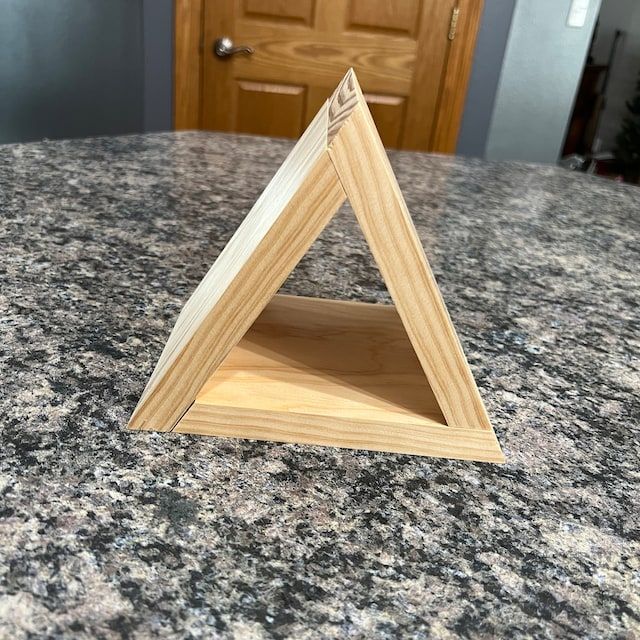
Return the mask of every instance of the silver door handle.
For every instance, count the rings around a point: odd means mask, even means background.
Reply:
[[[232,40],[228,37],[224,36],[216,39],[214,43],[214,52],[217,57],[224,58],[232,56],[239,53],[243,53],[249,55],[254,53],[254,48],[245,45],[235,46]]]

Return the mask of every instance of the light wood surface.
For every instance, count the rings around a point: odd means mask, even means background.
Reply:
[[[345,196],[326,151],[327,108],[323,107],[296,145],[216,261],[183,308],[155,369],[130,422],[131,428],[144,428],[150,419],[149,427],[165,431],[171,429],[182,416],[208,378],[244,334],[342,203]]]
[[[430,388],[395,308],[391,306],[276,295],[243,338],[209,379],[196,398],[196,403],[247,409],[263,408],[275,412],[289,412],[366,420],[379,420],[382,414],[400,424],[430,424],[445,425],[445,420]]]
[[[357,71],[385,146],[419,150],[448,151],[454,150],[468,78],[467,69],[471,63],[483,0],[273,0],[176,0],[176,126],[199,121],[201,128],[281,136],[299,137],[349,66]],[[220,36],[230,36],[236,44],[252,45],[256,53],[219,60],[213,53],[213,42]],[[192,34],[193,16],[201,10],[202,16],[198,41],[204,45],[199,49],[187,48],[191,57],[181,55],[185,34]],[[453,7],[459,6],[461,15],[455,41],[447,39]],[[190,97],[197,95],[191,80],[201,77],[199,105],[181,96],[182,86],[188,86]],[[246,83],[251,83],[254,90],[246,91]]]
[[[129,425],[133,428],[182,431],[301,442],[483,460],[501,461],[502,455],[471,372],[432,273],[354,72],[350,69],[287,158],[181,312]],[[396,306],[390,307],[289,297],[272,297],[347,196]]]
[[[175,432],[212,436],[252,439],[256,440],[315,445],[439,457],[503,464],[505,459],[493,432],[434,425],[414,425],[335,418],[328,419],[322,416],[270,412],[265,410],[237,409],[195,403],[176,427]]]
[[[492,429],[470,370],[389,162],[353,73],[348,73],[330,102],[328,130],[330,135],[329,153],[343,186],[427,377],[449,424],[482,429]]]

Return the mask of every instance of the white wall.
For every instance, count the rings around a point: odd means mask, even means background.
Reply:
[[[589,46],[601,0],[591,0],[585,26],[579,29],[565,26],[572,0],[517,0],[512,22],[487,141],[486,158],[554,163],[558,160]]]
[[[606,65],[616,29],[624,31],[623,37],[619,40],[607,90],[605,108],[602,114],[596,138],[600,140],[600,149],[605,150],[613,150],[616,136],[620,129],[623,119],[627,112],[624,104],[635,94],[635,87],[640,71],[640,2],[636,0],[603,0],[600,12],[597,37],[593,49],[594,63]]]

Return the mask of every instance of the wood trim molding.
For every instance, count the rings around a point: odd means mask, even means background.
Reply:
[[[175,130],[190,129],[197,129],[201,127],[202,59],[203,0],[174,0],[174,126]]]
[[[460,11],[460,18],[457,29],[457,33],[449,49],[447,61],[442,83],[441,90],[433,134],[430,146],[430,151],[445,153],[455,153],[458,135],[463,113],[468,84],[472,68],[477,37],[482,14],[484,0],[458,0],[457,6]]]

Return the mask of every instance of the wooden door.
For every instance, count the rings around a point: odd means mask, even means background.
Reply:
[[[198,128],[298,138],[349,67],[356,69],[368,103],[386,147],[454,152],[471,63],[482,0],[176,0],[176,128]],[[239,53],[223,59],[214,54],[214,42],[221,37],[229,37],[235,45],[247,45],[254,49],[252,54]]]

